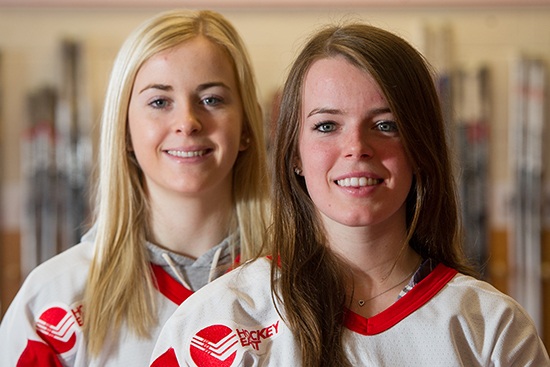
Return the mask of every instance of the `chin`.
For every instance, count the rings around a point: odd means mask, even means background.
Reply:
[[[379,222],[374,218],[367,217],[361,216],[355,216],[351,217],[329,217],[331,221],[344,226],[355,228],[360,227],[366,227],[377,224]]]

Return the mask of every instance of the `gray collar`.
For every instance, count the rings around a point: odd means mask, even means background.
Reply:
[[[151,262],[162,267],[171,277],[178,281],[190,290],[197,290],[211,281],[224,274],[231,266],[233,261],[231,248],[235,248],[235,253],[239,254],[239,234],[233,234],[224,239],[221,243],[208,251],[196,260],[164,249],[150,242],[146,242],[146,244]]]

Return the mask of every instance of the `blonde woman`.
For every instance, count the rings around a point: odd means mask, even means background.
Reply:
[[[245,47],[233,26],[223,16],[211,11],[182,11],[164,12],[143,23],[126,40],[115,61],[106,97],[102,123],[96,219],[91,231],[83,237],[82,243],[41,265],[30,274],[6,314],[0,328],[0,366],[134,366],[147,365],[154,343],[162,325],[177,307],[193,292],[227,271],[239,258],[243,261],[255,256],[266,226],[268,188],[266,182],[262,118],[255,87],[255,81]]]
[[[404,40],[386,31],[364,24],[325,27],[309,40],[291,68],[282,95],[274,149],[274,169],[273,224],[271,228],[272,262],[264,257],[239,268],[195,293],[165,324],[152,357],[152,366],[302,366],[306,367],[367,366],[550,366],[548,355],[529,316],[514,300],[474,277],[463,254],[456,197],[440,106],[429,68],[420,54]]]

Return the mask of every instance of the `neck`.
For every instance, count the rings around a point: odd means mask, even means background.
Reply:
[[[390,228],[385,224],[377,226],[369,226],[353,227],[342,225],[337,225],[325,226],[329,245],[334,252],[352,269],[354,273],[362,273],[373,276],[380,272],[382,278],[387,277],[387,273],[393,268],[397,261],[404,253],[407,231],[404,219],[402,222],[392,223]]]
[[[229,235],[229,226],[234,214],[234,207],[231,197],[231,191],[221,195],[206,195],[194,197],[171,195],[164,196],[162,192],[149,195],[151,212],[150,219],[150,232],[148,240],[166,249],[195,259],[217,245]]]
[[[407,232],[405,223],[393,223],[393,228],[381,227],[332,227],[326,231],[330,248],[344,261],[346,267],[350,269],[345,282],[350,301],[351,309],[355,312],[367,317],[375,315],[392,305],[400,292],[408,282],[420,264],[421,258],[405,241]],[[365,301],[364,306],[359,306],[359,300]]]

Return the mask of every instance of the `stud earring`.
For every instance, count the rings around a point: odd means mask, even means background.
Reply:
[[[297,175],[301,176],[302,174],[302,169],[298,167],[295,167],[294,170]]]
[[[244,136],[241,140],[239,150],[241,151],[245,151],[250,145],[251,139],[248,137],[244,138]]]

